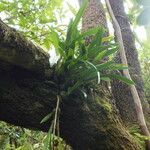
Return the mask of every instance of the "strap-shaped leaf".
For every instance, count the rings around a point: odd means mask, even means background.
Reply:
[[[44,117],[40,123],[41,123],[41,124],[46,122],[51,118],[54,113],[54,111],[50,113]]]
[[[102,76],[101,76],[101,80],[109,82],[112,80],[108,77]]]
[[[72,13],[72,14],[76,15],[77,11],[76,12],[75,6],[74,8],[71,4],[67,2],[67,4],[69,8]]]
[[[108,74],[110,75],[105,75],[112,79],[117,79],[129,85],[131,85],[135,84],[134,81],[131,80],[123,76],[114,74]]]
[[[74,91],[80,87],[83,83],[84,82],[78,81],[71,87],[69,87],[67,92],[69,96],[73,91]]]
[[[115,63],[112,61],[108,61],[108,62],[96,65],[96,68],[100,71],[104,69],[107,69],[113,64]]]
[[[97,34],[98,31],[100,27],[99,26],[97,27],[91,28],[86,31],[82,32],[80,36],[75,40],[77,41],[83,39],[86,37],[91,36]]]
[[[75,18],[73,22],[72,28],[76,28],[78,24],[81,19],[81,18],[83,15],[88,3],[88,0],[83,0],[83,2]]]
[[[97,84],[101,83],[100,82],[100,73],[95,65],[90,62],[86,61],[86,63],[87,63],[94,68],[97,74]]]
[[[89,50],[88,48],[88,57],[90,58],[94,58],[101,52],[105,50],[111,49],[115,47],[117,45],[115,44],[109,43],[111,44],[103,45],[99,45],[99,44],[94,46],[94,47]]]
[[[109,50],[105,50],[99,53],[94,60],[95,62],[98,61],[102,60],[104,57],[109,57],[107,56],[114,54],[117,50],[118,52],[118,48],[116,47],[114,48],[113,48]]]
[[[52,136],[55,136],[53,135],[52,134],[52,133],[53,121],[50,127],[46,137],[44,141],[44,150],[52,150]]]
[[[101,45],[104,32],[104,29],[101,27],[100,27],[97,33],[94,37],[91,43],[88,48],[89,53],[91,49],[96,45],[99,46],[97,45]]]
[[[128,67],[122,64],[114,64],[110,66],[109,69],[110,70],[121,70],[128,69]]]

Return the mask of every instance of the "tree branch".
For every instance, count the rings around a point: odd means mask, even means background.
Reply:
[[[26,69],[48,76],[50,75],[49,58],[49,57],[48,53],[44,52],[40,47],[27,40],[18,32],[15,29],[11,28],[4,23],[3,23],[1,19],[0,20],[0,60],[7,62],[13,65],[19,66]]]

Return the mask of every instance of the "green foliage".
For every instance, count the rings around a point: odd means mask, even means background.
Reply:
[[[141,150],[145,150],[145,142],[146,140],[150,140],[150,137],[145,136],[141,134],[140,135],[140,130],[138,126],[139,125],[133,125],[128,128],[129,132],[135,139],[140,145],[141,146]]]
[[[50,40],[52,37],[50,30],[51,28],[55,28],[59,30],[57,17],[59,12],[60,18],[63,13],[59,10],[62,10],[62,1],[60,0],[27,0],[1,0],[0,3],[0,15],[4,18],[3,21],[19,30],[21,32],[27,37],[33,41],[47,48],[48,49],[50,48],[51,42]]]
[[[136,22],[138,25],[142,25],[146,26],[146,25],[150,24],[150,19],[149,15],[150,11],[150,1],[148,0],[131,0],[129,1],[133,3],[133,7],[128,11],[130,11],[128,15],[129,15],[129,16],[132,21],[132,22],[136,20]]]
[[[149,41],[146,41],[142,43],[142,50],[141,50],[142,52],[140,54],[140,58],[142,69],[142,75],[144,82],[144,87],[146,99],[150,102],[150,53],[149,49],[150,49]]]
[[[9,124],[3,123],[5,122],[0,122],[0,150],[44,150],[46,141],[47,139],[47,134],[42,132],[36,131],[34,131],[26,129],[20,127],[16,127]],[[63,139],[56,137],[54,139],[55,144],[59,150],[65,150],[63,149],[70,150],[70,147],[67,145],[66,144]]]
[[[118,79],[124,82],[129,84],[133,84],[133,82],[122,76],[112,74],[112,71],[122,69],[127,69],[127,67],[120,64],[120,65],[116,64],[112,61],[109,60],[104,62],[104,58],[109,58],[110,55],[114,54],[117,50],[118,49],[116,45],[111,41],[109,41],[108,45],[105,45],[103,41],[107,42],[106,41],[106,37],[104,41],[103,39],[104,35],[105,32],[103,28],[99,27],[94,28],[84,32],[82,32],[78,29],[78,25],[81,18],[85,9],[87,4],[87,0],[86,0],[81,7],[76,16],[74,20],[71,20],[68,26],[68,28],[66,38],[62,37],[60,37],[58,33],[54,31],[52,32],[55,36],[55,40],[53,42],[56,51],[60,56],[60,58],[56,66],[56,72],[58,80],[59,85],[61,85],[60,90],[61,91],[66,92],[68,96],[69,95],[75,91],[78,90],[82,90],[84,91],[86,86],[92,82],[97,82],[98,85],[102,79],[103,80],[114,78]],[[93,38],[92,42],[88,45],[85,44],[85,39],[89,36],[93,36]],[[108,40],[110,40],[109,37]]]
[[[9,124],[3,123],[5,122],[0,122],[0,149],[3,150],[9,150],[13,149],[18,150],[43,150],[43,138],[47,135],[41,132],[36,131],[32,131],[25,129],[24,129],[20,127],[15,127]]]
[[[128,15],[133,25],[133,30],[135,31],[136,43],[137,48],[139,55],[139,59],[141,64],[142,72],[142,76],[144,81],[144,85],[145,95],[147,100],[150,101],[150,67],[150,42],[149,44],[150,36],[150,19],[149,15],[150,5],[150,1],[148,0],[127,0],[134,5],[129,10],[129,11]],[[137,36],[138,34],[136,31],[137,28],[142,25],[144,29],[145,27],[146,35],[144,41],[141,37],[139,33],[139,37]],[[141,34],[143,35],[142,32]]]
[[[46,116],[44,117],[40,123],[42,123],[46,122],[53,116],[53,112],[51,113],[50,113]]]

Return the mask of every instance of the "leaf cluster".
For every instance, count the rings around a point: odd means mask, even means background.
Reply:
[[[66,37],[67,38],[60,37],[58,33],[53,30],[52,32],[53,32],[54,37],[52,42],[54,46],[56,51],[60,56],[59,60],[57,63],[56,68],[56,72],[58,81],[57,81],[60,86],[60,91],[64,91],[69,95],[75,91],[77,90],[84,91],[86,86],[92,82],[94,81],[95,83],[100,84],[101,79],[102,80],[106,81],[110,81],[111,78],[115,78],[120,80],[128,84],[133,84],[133,82],[122,76],[114,74],[113,73],[114,70],[118,70],[127,69],[127,67],[121,64],[117,64],[110,60],[109,56],[113,55],[118,49],[117,45],[112,42],[111,38],[107,37],[104,37],[106,30],[99,26],[94,28],[92,28],[86,31],[82,32],[78,29],[78,25],[85,10],[87,5],[87,0],[85,0],[83,4],[77,14],[74,20],[71,20],[68,26]],[[89,37],[92,36],[92,41],[91,43],[87,45],[85,41],[87,37]],[[109,59],[106,61],[104,61],[104,57],[105,58]],[[107,45],[105,44],[107,41]]]
[[[20,31],[24,35],[31,40],[34,41],[39,44],[48,49],[49,49],[51,45],[51,41],[49,39],[53,38],[52,37],[50,30],[52,28],[60,29],[58,26],[58,22],[57,15],[59,12],[59,16],[62,17],[63,13],[62,5],[62,1],[60,0],[27,0],[0,0],[0,15],[2,19],[6,24],[10,25]]]

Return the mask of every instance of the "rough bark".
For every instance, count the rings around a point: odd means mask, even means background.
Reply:
[[[130,86],[129,86],[133,99],[135,107],[135,109],[137,117],[138,124],[141,130],[141,132],[144,136],[148,136],[149,138],[150,134],[146,124],[144,115],[142,107],[141,101],[139,97],[139,95],[135,86],[136,85],[132,85]],[[123,42],[121,30],[119,25],[118,22],[115,17],[112,9],[109,0],[106,0],[106,2],[107,8],[111,17],[115,32],[116,32],[116,39],[118,43],[119,47],[119,52],[121,60],[121,63],[126,65],[127,67],[128,65],[128,64],[126,56],[124,47]],[[123,71],[123,75],[127,78],[131,80],[132,80],[128,69],[124,70]],[[146,145],[147,149],[150,149],[150,141],[146,140],[145,142],[147,143]]]
[[[97,102],[90,97],[87,99],[83,99],[76,95],[67,99],[63,99],[61,106],[60,127],[60,133],[63,138],[76,150],[90,149],[93,150],[110,150],[114,149],[119,150],[123,149],[136,150],[140,149],[115,116],[110,104],[105,102],[106,99],[102,97],[101,93],[99,98],[97,95]],[[48,130],[50,122],[44,124],[40,124],[41,119],[54,109],[56,104],[56,100],[55,89],[49,84],[48,80],[40,78],[33,74],[25,70],[15,67],[7,71],[1,69],[0,76],[0,119],[13,124],[32,129],[36,129],[44,131]]]
[[[26,69],[31,70],[40,74],[42,74],[48,76],[50,75],[49,63],[48,58],[49,60],[49,56],[48,53],[44,52],[42,49],[31,42],[26,40],[25,38],[14,29],[13,28],[9,28],[6,24],[3,23],[1,19],[0,20],[0,60],[11,63],[11,64],[19,66]]]
[[[93,27],[100,26],[100,25],[107,29],[106,17],[105,14],[104,9],[100,1],[98,0],[89,0],[89,3],[87,8],[85,12],[82,20],[83,20],[82,22],[83,30],[86,30]]]
[[[108,91],[102,91],[98,89],[98,90],[94,95],[89,93],[88,99],[84,99],[77,93],[67,98],[63,98],[61,104],[60,129],[61,136],[76,150],[81,150],[85,149],[92,150],[113,150],[111,149],[120,150],[139,150],[140,148],[134,140],[129,134],[123,126],[115,113],[112,106],[110,105],[106,96]],[[54,75],[47,78],[44,74],[40,74],[30,68],[26,68],[24,65],[20,65],[6,58],[2,60],[0,57],[0,120],[2,120],[13,124],[32,129],[36,129],[44,131],[47,131],[49,127],[50,121],[44,124],[40,124],[40,122],[44,116],[51,112],[55,108],[56,102],[56,90],[53,86],[50,81],[53,81]],[[11,42],[4,46],[2,42],[0,42],[0,51],[4,47],[9,49],[9,45],[11,45],[15,37],[15,44],[21,42],[20,39],[16,38],[19,34],[14,30],[13,39],[10,37]],[[34,54],[29,52],[33,49],[33,44],[29,45],[24,45],[19,49],[18,46],[14,47],[16,53],[20,52],[17,50],[26,50],[26,53],[29,53],[34,56]],[[9,30],[7,35],[10,35],[13,30],[7,27]],[[5,31],[5,27],[0,26],[0,31]],[[1,41],[5,41],[3,38],[6,36],[1,36]],[[45,66],[46,62],[43,61],[42,66]],[[25,39],[24,43],[29,43]],[[40,56],[42,52],[38,52]],[[25,56],[21,56],[22,59]],[[43,70],[43,67],[40,68]],[[9,56],[9,50],[8,53]]]
[[[130,26],[129,21],[125,12],[122,0],[110,0],[110,3],[112,7],[114,14],[120,26],[122,34],[123,41],[127,58],[129,69],[131,76],[131,77],[134,81],[136,85],[137,90],[141,100],[146,114],[149,112],[148,104],[144,99],[144,91],[143,82],[141,74],[141,69],[140,64],[138,59],[138,55],[135,44],[135,40],[132,32]],[[112,91],[116,102],[117,108],[118,108],[122,118],[125,122],[130,123],[128,122],[132,123],[137,122],[137,117],[135,113],[135,107],[132,95],[128,86],[122,83],[120,83],[116,81],[114,81],[112,85]],[[116,62],[121,62],[119,54],[115,57]]]
[[[106,18],[105,14],[104,9],[101,2],[98,0],[89,0],[89,3],[87,8],[82,19],[82,30],[84,31],[90,28],[91,28],[95,27],[100,26],[106,29],[107,30],[107,32],[105,32],[105,36],[109,35],[108,34],[108,30],[107,29],[108,29],[107,25]],[[87,37],[86,40],[86,42],[87,44],[91,42],[92,38],[91,37]],[[81,4],[81,1],[80,2]]]

